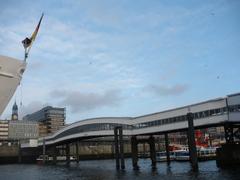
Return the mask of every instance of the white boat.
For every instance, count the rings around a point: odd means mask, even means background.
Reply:
[[[40,155],[36,160],[38,165],[39,164],[43,164],[44,156],[45,157],[45,162],[48,163],[49,163],[53,162],[54,158],[52,156],[44,155],[46,156],[43,155]],[[57,156],[56,159],[58,161],[66,161],[67,159],[67,157],[65,156]],[[70,156],[70,161],[76,161],[76,157],[72,156]]]
[[[18,86],[19,85],[26,67],[26,62],[24,61],[18,60],[13,58],[0,55],[0,103],[0,115],[1,115],[11,99],[15,92]]]
[[[156,160],[159,162],[167,161],[166,151],[162,151],[164,152],[157,152],[156,155]],[[170,160],[174,160],[175,158],[175,153],[172,151],[169,152],[170,158]]]
[[[44,159],[46,163],[47,162],[49,161],[49,156],[47,155],[43,156],[45,155],[40,155],[36,160],[38,165],[39,164],[43,164],[44,163]]]
[[[206,148],[202,148],[199,150],[198,151],[198,159],[201,160],[208,160],[215,159],[216,157],[216,147],[210,147]]]
[[[188,150],[176,150],[175,152],[174,150],[175,156],[175,160],[178,161],[188,161],[190,159],[189,152]]]

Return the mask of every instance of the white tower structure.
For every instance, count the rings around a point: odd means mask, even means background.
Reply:
[[[26,60],[33,43],[35,40],[43,17],[43,13],[42,15],[37,26],[32,34],[30,38],[26,38],[22,41],[25,51],[24,61],[21,61],[13,58],[0,55],[0,115],[1,115],[11,99],[14,94],[16,90],[18,85],[19,85],[26,67]]]
[[[8,103],[14,94],[14,93],[16,90],[18,85],[19,85],[26,67],[26,62],[9,57],[4,56],[0,55],[0,115],[1,115],[8,104]]]

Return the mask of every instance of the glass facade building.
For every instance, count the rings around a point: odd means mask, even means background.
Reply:
[[[60,108],[48,106],[40,110],[31,114],[29,114],[23,117],[24,120],[27,120],[37,122],[39,123],[39,136],[41,137],[54,133],[59,130],[63,128],[65,124],[65,108]]]

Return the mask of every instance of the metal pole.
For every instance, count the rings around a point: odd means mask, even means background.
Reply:
[[[24,54],[24,62],[26,62],[28,55],[27,48],[23,48],[25,49]]]
[[[197,154],[195,138],[194,129],[193,118],[193,114],[191,113],[187,113],[188,127],[188,142],[189,148],[190,160],[192,167],[193,171],[198,171],[198,165]]]

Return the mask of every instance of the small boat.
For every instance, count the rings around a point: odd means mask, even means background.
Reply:
[[[48,155],[43,156],[45,155],[40,155],[36,160],[38,165],[39,164],[44,164],[44,159],[46,163],[47,161],[48,163],[49,159]]]
[[[157,152],[156,155],[156,160],[159,162],[167,161],[167,158],[166,151],[162,151],[164,152]],[[169,152],[170,158],[170,160],[174,160],[175,158],[175,153],[172,151]]]
[[[198,151],[198,158],[201,162],[202,159],[202,161],[207,160],[212,160],[216,158],[216,147],[209,147],[207,148],[200,148]]]
[[[54,160],[52,156],[45,155],[45,163],[52,163]],[[44,155],[41,155],[36,159],[37,163],[38,164],[43,164],[44,160]],[[65,156],[57,156],[56,159],[58,161],[66,161],[67,159],[67,157]],[[72,156],[70,156],[70,161],[76,161],[76,157]]]
[[[189,152],[188,150],[176,150],[175,152],[174,150],[175,156],[175,160],[178,161],[188,161],[190,159]]]

